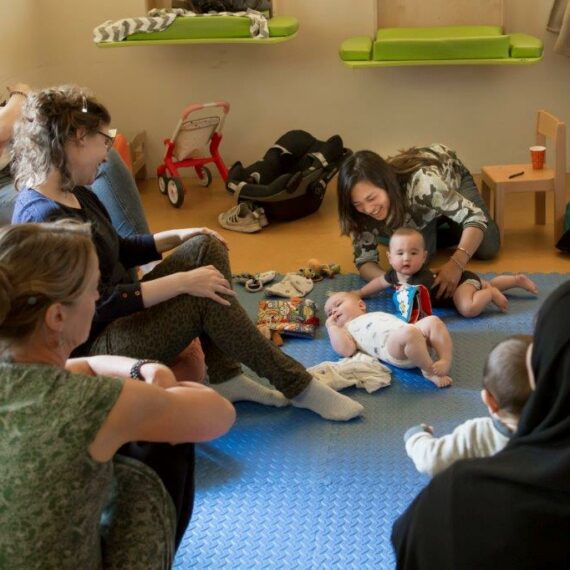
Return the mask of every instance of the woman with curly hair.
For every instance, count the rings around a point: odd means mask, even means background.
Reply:
[[[210,385],[232,401],[249,400],[276,406],[292,405],[309,409],[330,420],[348,420],[360,414],[363,406],[312,378],[302,365],[282,352],[262,336],[236,299],[230,285],[231,273],[226,244],[218,233],[207,228],[187,228],[121,238],[116,234],[105,209],[86,185],[91,183],[100,164],[104,162],[112,142],[109,111],[80,87],[67,86],[30,93],[23,106],[21,120],[16,124],[12,152],[16,186],[20,190],[12,222],[42,222],[71,217],[91,223],[101,271],[100,295],[91,331],[86,342],[76,349],[76,355],[112,354],[155,359],[170,365],[193,339],[199,336],[204,350]],[[129,275],[128,268],[160,259],[162,252],[175,250],[140,281]],[[269,389],[242,373],[241,362],[275,386],[277,390]]]

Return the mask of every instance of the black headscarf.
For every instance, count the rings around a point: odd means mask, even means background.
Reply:
[[[532,365],[537,386],[523,412],[517,432],[505,449],[493,457],[460,461],[436,477],[418,496],[403,515],[394,524],[392,538],[399,569],[483,569],[492,568],[525,570],[541,568],[554,570],[570,568],[570,281],[552,293],[541,307],[535,326]]]

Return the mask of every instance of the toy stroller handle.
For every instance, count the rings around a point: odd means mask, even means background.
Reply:
[[[223,129],[224,124],[226,115],[229,113],[230,108],[230,104],[225,101],[217,101],[201,104],[193,103],[188,106],[184,109],[182,113],[181,122],[186,120],[188,116],[192,113],[202,109],[211,108],[215,108],[217,107],[223,110],[220,121],[216,129],[216,133],[221,133]]]
[[[225,101],[217,101],[203,104],[199,104],[195,103],[191,104],[184,109],[182,113],[182,119],[185,120],[189,114],[202,109],[215,107],[219,107],[223,109],[224,115],[228,114],[230,109],[230,104]]]

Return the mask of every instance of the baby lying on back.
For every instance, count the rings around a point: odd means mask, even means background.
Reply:
[[[428,316],[413,324],[409,324],[392,314],[381,312],[366,313],[366,305],[357,294],[350,292],[338,292],[329,297],[325,305],[325,310],[327,317],[326,325],[332,347],[340,355],[345,357],[352,356],[358,349],[389,364],[403,368],[419,367],[424,377],[439,387],[449,386],[453,381],[449,376],[452,358],[452,340],[444,323],[437,316]],[[437,360],[432,359],[430,348],[437,352]]]

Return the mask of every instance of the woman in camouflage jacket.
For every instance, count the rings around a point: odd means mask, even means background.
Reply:
[[[490,259],[496,255],[500,246],[498,227],[491,218],[470,173],[452,150],[438,143],[427,147],[410,149],[386,160],[371,151],[359,151],[345,161],[340,170],[338,180],[338,209],[342,234],[352,237],[355,263],[363,279],[368,281],[384,273],[379,264],[378,244],[387,243],[387,239],[396,228],[407,226],[420,230],[424,236],[430,256],[440,247],[455,245],[456,249],[439,271],[436,282],[440,296],[451,296],[466,265],[472,256],[482,259]]]

